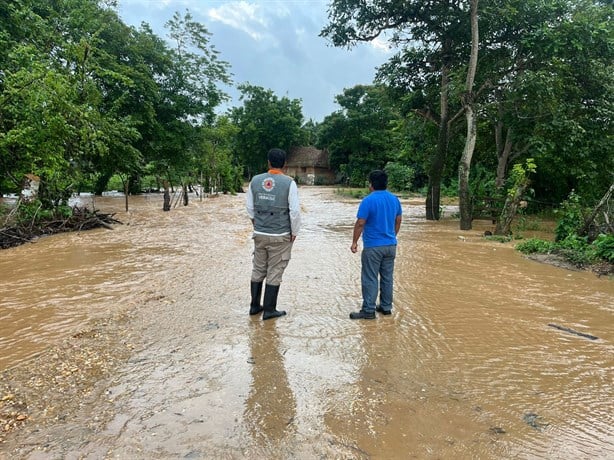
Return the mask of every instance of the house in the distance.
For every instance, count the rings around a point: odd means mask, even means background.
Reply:
[[[320,150],[314,147],[293,147],[288,152],[286,163],[286,174],[294,178],[298,184],[311,185],[327,185],[334,184],[336,178],[334,173],[330,168],[328,150]]]

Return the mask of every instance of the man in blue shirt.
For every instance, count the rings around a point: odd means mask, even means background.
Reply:
[[[388,177],[384,171],[376,170],[369,174],[369,187],[370,193],[362,201],[359,206],[353,232],[353,239],[351,247],[353,253],[358,252],[358,241],[362,234],[363,250],[361,254],[361,280],[363,301],[361,311],[350,313],[350,319],[375,319],[375,310],[385,315],[391,315],[393,295],[393,275],[397,244],[397,237],[402,221],[402,211],[399,199],[387,190]],[[380,303],[376,306],[378,294]]]

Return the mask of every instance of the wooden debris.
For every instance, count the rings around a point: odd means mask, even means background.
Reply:
[[[113,218],[114,214],[99,213],[97,210],[91,211],[87,208],[73,207],[73,212],[71,216],[64,218],[54,218],[47,220],[41,220],[34,222],[28,222],[0,228],[0,249],[4,249],[17,246],[31,241],[41,236],[65,232],[88,230],[101,227],[108,229],[113,229],[112,224],[121,224],[123,223]]]
[[[587,338],[591,340],[596,340],[599,338],[598,337],[588,334],[573,330],[573,329],[558,325],[557,324],[549,323],[548,326],[573,334],[577,335],[581,337]]]

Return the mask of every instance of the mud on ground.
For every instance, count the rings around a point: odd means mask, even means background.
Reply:
[[[83,418],[90,423],[98,423],[99,427],[89,426],[93,431],[105,425],[111,416],[111,395],[105,395],[106,388],[101,384],[113,375],[114,371],[125,362],[132,353],[138,338],[129,326],[130,313],[122,313],[106,319],[93,322],[86,328],[59,344],[41,353],[34,358],[1,373],[0,384],[0,447],[10,440],[17,444],[22,436],[48,426],[79,417],[83,413],[95,413],[94,417]],[[44,444],[37,447],[44,450]]]
[[[531,254],[526,257],[532,260],[568,270],[579,271],[581,270],[593,272],[598,276],[614,276],[614,265],[605,261],[600,263],[582,266],[578,266],[561,256],[556,254]]]
[[[612,333],[604,306],[611,290],[609,282],[588,274],[567,272],[527,261],[507,246],[484,241],[478,232],[459,241],[456,222],[427,223],[408,202],[400,241],[394,314],[367,324],[348,321],[348,313],[360,305],[359,257],[350,253],[349,246],[357,201],[342,203],[327,189],[301,189],[305,221],[295,247],[281,301],[289,315],[272,324],[247,316],[251,232],[240,197],[222,197],[162,215],[156,207],[133,214],[129,226],[79,241],[66,238],[46,248],[101,248],[101,266],[110,267],[101,283],[119,283],[118,267],[150,279],[164,269],[160,284],[107,317],[87,323],[60,343],[0,375],[0,458],[54,459],[65,458],[353,458],[392,458],[400,452],[419,458],[577,457],[579,453],[604,458],[610,453],[608,416],[612,399],[605,381]],[[600,336],[599,341],[586,341],[546,326],[550,320]],[[136,281],[125,288],[138,290]]]

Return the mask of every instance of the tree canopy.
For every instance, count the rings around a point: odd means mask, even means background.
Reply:
[[[219,59],[217,51],[209,44],[209,33],[203,25],[193,21],[191,14],[176,14],[167,24],[170,39],[176,43],[174,47],[154,34],[146,23],[139,30],[124,25],[113,8],[94,0],[63,0],[51,2],[22,0],[3,5],[0,10],[1,31],[0,76],[0,166],[4,173],[0,190],[20,190],[24,174],[37,174],[51,201],[59,202],[89,182],[95,182],[94,189],[101,192],[112,174],[122,174],[135,181],[148,165],[155,174],[177,180],[191,172],[195,142],[201,125],[211,124],[215,117],[215,110],[227,97],[219,86],[230,83],[229,64]]]
[[[513,164],[534,157],[537,167],[531,187],[539,198],[550,203],[560,203],[572,189],[581,190],[583,195],[595,199],[611,184],[614,161],[612,139],[613,28],[611,3],[592,0],[508,0],[504,1],[480,0],[478,19],[480,29],[479,52],[474,88],[477,139],[473,169],[487,168],[496,179],[491,182],[502,188]],[[408,121],[419,116],[436,128],[423,131],[432,147],[424,148],[428,178],[427,217],[438,219],[439,192],[442,182],[454,182],[454,171],[449,165],[458,163],[465,137],[460,115],[466,110],[465,80],[471,47],[470,2],[451,0],[436,2],[411,1],[393,2],[385,1],[333,0],[329,8],[329,22],[320,33],[336,46],[347,47],[383,36],[397,52],[378,69],[377,80],[393,91],[400,111]],[[406,132],[414,142],[416,131]]]
[[[143,177],[154,177],[158,187],[164,182],[187,185],[198,181],[207,190],[239,191],[244,180],[265,168],[268,149],[313,145],[329,151],[332,169],[346,182],[361,186],[370,169],[386,167],[403,187],[426,193],[426,218],[439,219],[441,193],[459,193],[466,204],[465,215],[481,196],[506,198],[515,182],[509,175],[519,165],[534,164],[522,187],[532,206],[557,206],[573,191],[588,201],[598,200],[613,183],[614,32],[612,2],[593,0],[483,0],[444,1],[332,0],[320,34],[335,46],[349,47],[381,37],[394,49],[390,59],[377,69],[376,81],[347,88],[334,97],[340,108],[317,123],[304,120],[301,100],[275,94],[272,90],[245,82],[239,84],[240,104],[220,113],[229,100],[223,89],[233,84],[230,65],[211,44],[211,33],[188,12],[176,13],[166,23],[166,37],[158,37],[147,23],[132,28],[121,21],[113,1],[81,0],[17,0],[0,5],[0,193],[19,193],[25,174],[40,175],[43,206],[56,206],[72,193],[85,190],[102,193],[112,176],[120,176],[131,193],[141,191]],[[471,61],[472,33],[479,27],[476,61]],[[472,29],[471,5],[478,14]],[[472,153],[462,155],[469,139]],[[463,159],[463,174],[459,176],[459,161]]]
[[[297,99],[290,99],[284,96],[280,98],[271,91],[264,88],[245,83],[238,87],[241,93],[242,106],[234,108],[230,111],[230,118],[236,125],[238,129],[235,147],[237,155],[246,169],[247,175],[251,176],[265,169],[267,165],[266,154],[270,148],[276,147],[287,151],[293,146],[301,145],[306,139],[306,132],[302,130],[303,119],[301,101]]]

